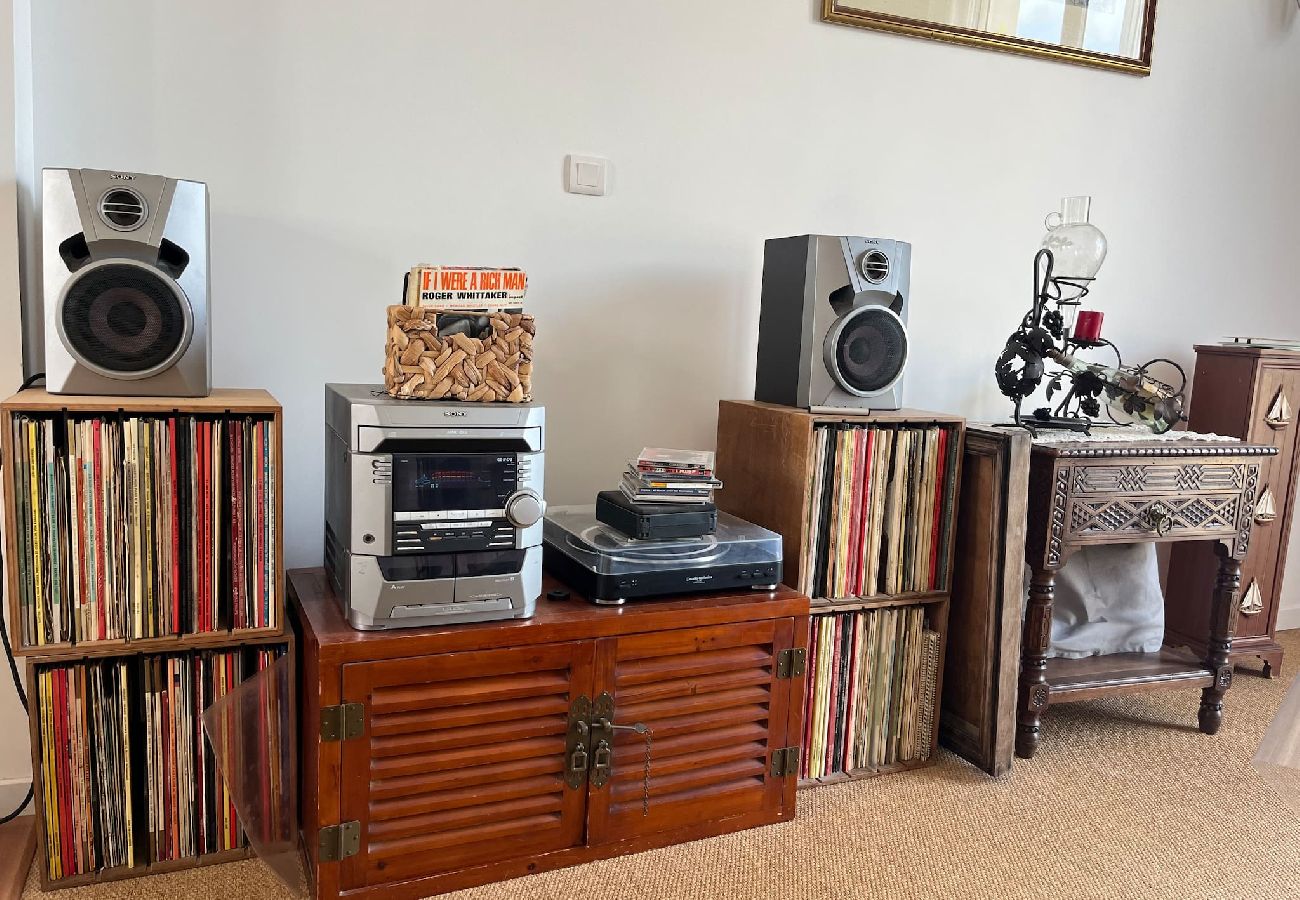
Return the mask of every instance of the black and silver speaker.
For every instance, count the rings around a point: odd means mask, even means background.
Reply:
[[[209,243],[207,187],[203,183],[143,174],[84,169],[44,169],[42,223],[45,324],[45,369],[48,390],[55,393],[113,395],[205,396],[210,393],[209,322]]]
[[[908,356],[907,305],[910,288],[910,245],[900,241],[859,237],[809,235],[767,240],[765,251],[755,393],[756,400],[818,410],[899,409],[902,404],[902,383]]]

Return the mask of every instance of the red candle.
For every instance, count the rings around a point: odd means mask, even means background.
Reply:
[[[1081,341],[1094,342],[1100,339],[1101,329],[1104,313],[1099,311],[1079,311],[1077,318],[1074,333],[1074,339]]]

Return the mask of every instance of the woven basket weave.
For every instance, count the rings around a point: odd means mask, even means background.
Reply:
[[[384,381],[386,390],[391,396],[407,399],[525,402],[531,401],[532,345],[536,327],[532,316],[516,313],[460,313],[398,305],[388,307],[388,327]]]

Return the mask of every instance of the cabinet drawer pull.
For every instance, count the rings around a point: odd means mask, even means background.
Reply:
[[[1160,504],[1155,504],[1142,513],[1142,523],[1147,530],[1152,531],[1158,536],[1163,537],[1171,530],[1173,519],[1167,508]]]

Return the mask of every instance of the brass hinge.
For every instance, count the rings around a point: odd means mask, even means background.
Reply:
[[[800,748],[794,746],[775,750],[772,754],[772,762],[771,773],[773,777],[780,778],[798,774],[800,763]]]
[[[345,703],[340,705],[323,707],[320,713],[320,738],[322,742],[330,742],[347,740],[361,736],[364,730],[364,705],[360,703]]]
[[[777,666],[776,670],[778,679],[790,679],[803,675],[806,667],[806,648],[794,648],[780,651],[777,655]]]
[[[318,845],[318,862],[334,862],[354,856],[359,852],[360,836],[360,821],[350,821],[336,825],[323,827],[319,832]]]

